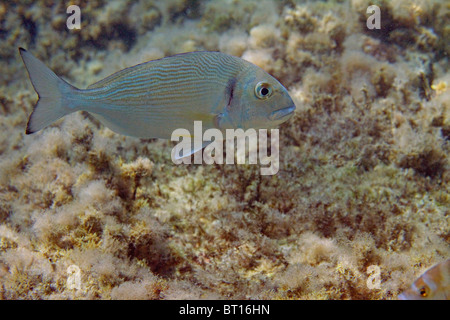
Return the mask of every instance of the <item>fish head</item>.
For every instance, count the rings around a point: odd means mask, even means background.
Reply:
[[[251,65],[246,71],[241,74],[234,85],[233,98],[230,103],[229,114],[231,122],[235,124],[234,126],[245,130],[250,128],[257,129],[267,129],[274,128],[289,119],[293,114],[296,107],[287,90],[280,82],[266,72],[255,65]]]
[[[449,276],[450,278],[450,258],[429,269],[424,273],[406,290],[399,296],[399,299],[404,300],[448,300],[450,297]]]
[[[420,278],[412,284],[411,287],[406,290],[401,294],[399,295],[399,299],[402,300],[422,300],[433,299],[433,288],[428,285],[424,279]]]
[[[432,268],[425,273],[421,276],[406,290],[399,296],[399,300],[434,300],[436,299],[441,300],[446,293],[442,291],[444,283],[438,268]]]

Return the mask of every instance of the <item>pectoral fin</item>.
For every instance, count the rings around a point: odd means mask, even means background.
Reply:
[[[172,151],[172,159],[177,160],[177,162],[184,159],[185,158],[189,157],[197,152],[201,151],[204,148],[212,142],[210,141],[197,141],[197,143],[194,141],[190,141],[190,139],[183,139],[183,141],[182,141],[176,145]]]

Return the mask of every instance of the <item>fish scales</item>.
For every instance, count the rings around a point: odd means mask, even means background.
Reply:
[[[102,82],[103,87],[94,89],[92,93],[99,100],[103,102],[100,106],[92,106],[90,111],[96,114],[108,127],[113,128],[120,133],[126,133],[121,127],[132,127],[132,121],[138,129],[132,129],[132,135],[148,137],[149,129],[140,129],[144,126],[153,125],[171,121],[172,127],[158,129],[159,137],[168,137],[175,128],[174,125],[192,131],[194,120],[203,120],[205,129],[213,127],[213,118],[225,93],[226,84],[231,77],[236,77],[244,68],[240,59],[224,55],[199,52],[191,54],[183,54],[150,62],[133,67],[131,71]],[[127,115],[128,120],[122,120],[122,125],[117,126],[112,118],[121,118],[120,114]],[[184,120],[175,121],[171,119],[174,115]],[[82,93],[83,97],[92,94],[87,90]],[[207,55],[218,56],[214,59],[208,58]],[[192,117],[198,114],[203,114],[201,118]],[[156,134],[152,132],[152,137]],[[193,108],[196,112],[192,113]]]
[[[185,54],[174,56],[182,60],[175,63],[168,61],[168,59],[162,59],[149,63],[138,65],[132,74],[124,74],[114,77],[109,81],[103,82],[103,90],[92,92],[97,98],[120,102],[124,99],[130,99],[138,102],[144,99],[146,103],[152,103],[154,98],[159,104],[164,100],[170,100],[179,99],[184,102],[188,99],[204,93],[227,83],[228,79],[237,75],[243,68],[238,61],[231,63],[222,57],[218,56],[219,63],[207,58],[202,53],[198,53],[190,58],[189,64],[187,63]]]

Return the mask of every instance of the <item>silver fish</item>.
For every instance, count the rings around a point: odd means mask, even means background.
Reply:
[[[444,261],[435,265],[426,271],[406,290],[399,296],[399,300],[450,300],[450,258]]]
[[[24,49],[18,48],[34,88],[39,97],[27,124],[26,133],[31,134],[44,128],[65,115],[78,111],[86,111],[91,113],[110,129],[120,134],[143,138],[157,138],[170,139],[172,132],[178,128],[184,128],[192,132],[194,120],[202,121],[203,130],[216,127],[222,131],[226,129],[273,128],[289,119],[295,109],[295,105],[285,88],[274,78],[262,69],[240,58],[217,52],[190,52],[147,62],[121,70],[83,90],[75,88],[60,78],[40,61]]]

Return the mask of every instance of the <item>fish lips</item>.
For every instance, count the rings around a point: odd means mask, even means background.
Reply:
[[[295,105],[291,105],[291,106],[277,110],[273,112],[269,115],[269,120],[273,121],[280,120],[292,115],[296,108]]]

